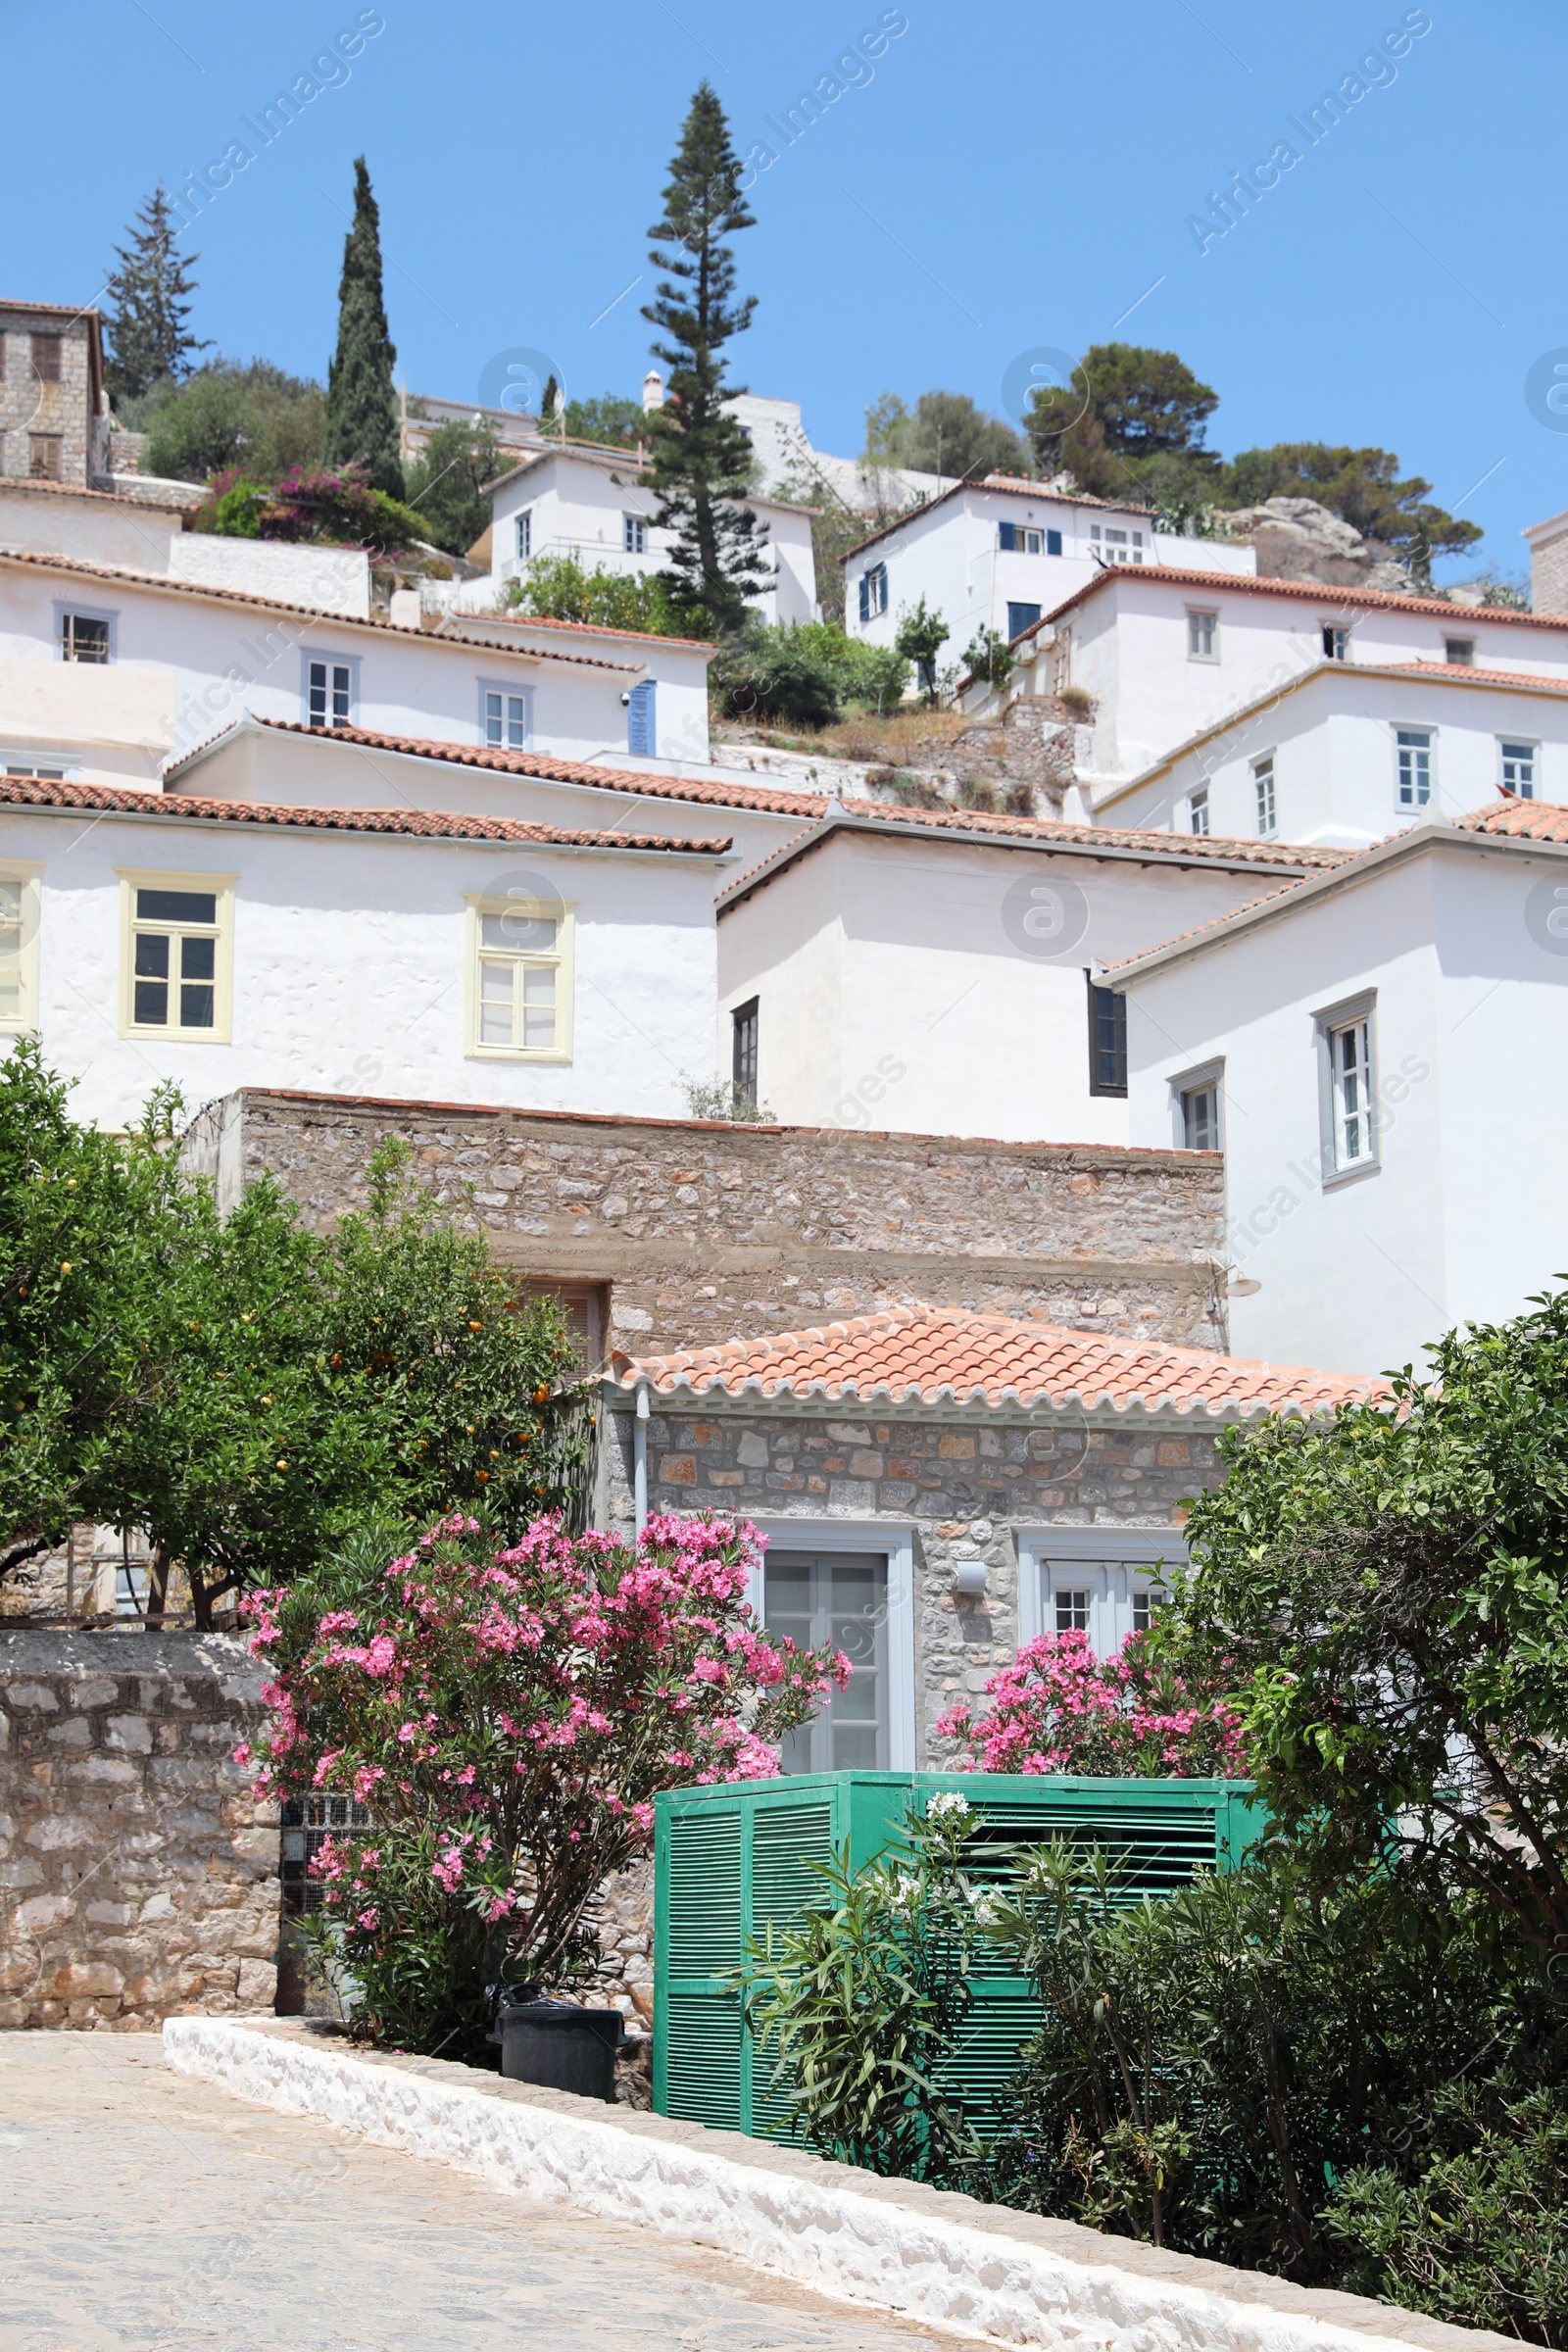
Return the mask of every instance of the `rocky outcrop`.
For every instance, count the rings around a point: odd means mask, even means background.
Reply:
[[[1367,538],[1317,502],[1307,498],[1277,496],[1253,507],[1233,511],[1227,517],[1233,537],[1255,550],[1258,575],[1407,594],[1416,586],[1407,568],[1385,544]]]

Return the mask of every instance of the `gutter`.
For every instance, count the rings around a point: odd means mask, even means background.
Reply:
[[[634,1423],[634,1505],[636,1538],[640,1541],[645,1530],[648,1514],[647,1436],[650,1414],[648,1387],[646,1383],[639,1383],[636,1390],[636,1413]]]

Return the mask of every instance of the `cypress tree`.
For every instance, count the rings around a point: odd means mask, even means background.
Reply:
[[[338,344],[328,371],[326,461],[336,466],[363,461],[370,484],[394,497],[404,497],[398,407],[392,377],[397,353],[390,339],[383,298],[378,214],[364,156],[355,160],[356,187],[353,224],[346,239],[339,297]]]
[[[117,401],[139,397],[164,380],[178,381],[189,372],[189,355],[208,346],[186,331],[196,282],[189,272],[198,256],[182,257],[175,249],[172,208],[162,181],[144,201],[128,232],[128,247],[115,249],[122,267],[109,273],[105,289],[117,307],[106,322],[108,348],[106,374],[111,397]]]
[[[739,631],[746,617],[746,599],[764,585],[755,516],[740,503],[750,491],[753,460],[750,437],[723,404],[745,388],[726,384],[722,345],[750,324],[756,297],[735,298],[736,276],[731,250],[721,239],[756,223],[738,185],[740,169],[719,100],[706,80],[693,99],[672,163],[662,218],[650,230],[653,266],[668,272],[643,314],[668,339],[651,346],[669,370],[665,405],[649,417],[652,451],[649,480],[662,501],[655,521],[676,534],[662,581],[671,604],[692,621],[726,635]]]

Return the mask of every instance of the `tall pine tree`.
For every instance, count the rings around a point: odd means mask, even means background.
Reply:
[[[676,534],[662,580],[671,603],[692,621],[722,634],[734,634],[746,620],[746,599],[764,584],[755,517],[742,504],[751,484],[752,445],[743,427],[722,405],[745,388],[726,384],[722,346],[750,324],[756,297],[737,300],[734,261],[724,238],[756,223],[738,186],[740,167],[717,95],[705,80],[693,100],[672,164],[662,219],[650,229],[654,267],[668,271],[643,315],[668,338],[651,348],[669,369],[665,406],[652,416],[650,485],[662,499],[656,522]]]
[[[328,463],[339,466],[363,461],[369,483],[396,498],[404,497],[398,406],[392,378],[397,352],[391,342],[384,306],[378,216],[364,156],[355,161],[356,186],[353,224],[345,242],[337,345],[328,372],[326,450]]]
[[[111,397],[117,401],[138,397],[165,380],[177,381],[190,372],[189,355],[209,347],[186,331],[196,282],[189,273],[198,256],[182,257],[175,249],[172,211],[162,181],[143,203],[129,230],[127,248],[115,247],[122,268],[110,272],[105,287],[116,308],[106,321],[108,348],[106,374]]]

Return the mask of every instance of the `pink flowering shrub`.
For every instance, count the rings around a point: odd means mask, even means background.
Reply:
[[[990,1772],[1030,1774],[1062,1773],[1121,1777],[1236,1777],[1245,1772],[1241,1724],[1216,1691],[1198,1691],[1182,1684],[1142,1634],[1130,1636],[1113,1658],[1097,1658],[1082,1632],[1043,1636],[1020,1648],[1014,1663],[987,1681],[991,1710],[975,1721],[966,1706],[956,1707],[939,1721],[938,1731],[963,1741],[970,1767]]]
[[[370,1571],[341,1561],[287,1591],[249,1596],[252,1652],[270,1664],[269,1731],[240,1760],[259,1764],[259,1786],[287,1800],[318,1789],[351,1790],[374,1818],[368,1834],[328,1840],[314,1866],[322,1884],[321,1926],[337,1972],[352,1978],[368,2030],[405,2047],[482,2053],[487,1981],[565,1982],[591,1968],[598,1946],[586,1915],[601,1881],[650,1850],[656,1791],[678,1785],[758,1779],[778,1773],[775,1745],[850,1669],[840,1655],[765,1639],[744,1599],[759,1541],[750,1527],[709,1517],[655,1516],[636,1545],[606,1534],[567,1535],[557,1517],[541,1519],[510,1547],[479,1541],[477,1521],[458,1513],[432,1527],[412,1551]]]

